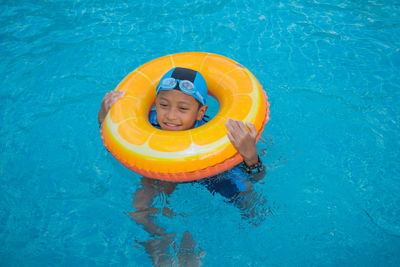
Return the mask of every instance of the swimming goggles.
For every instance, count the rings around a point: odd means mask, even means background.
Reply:
[[[179,84],[179,89],[183,92],[196,98],[197,99],[204,105],[204,100],[200,93],[196,90],[195,91],[195,86],[192,81],[186,80],[181,80],[173,78],[165,78],[161,83],[159,87],[160,89],[157,91],[173,89],[176,88],[177,84]]]

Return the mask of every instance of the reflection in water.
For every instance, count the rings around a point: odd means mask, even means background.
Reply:
[[[265,147],[261,149],[260,150],[260,157],[264,157],[270,149],[274,144],[274,141],[272,136],[267,136],[266,139],[262,137],[259,138],[259,143],[263,145]],[[269,164],[268,163],[266,167],[269,169],[272,168],[277,168],[287,162],[288,162],[289,159],[284,155],[279,155],[276,160],[271,160]]]
[[[178,184],[172,182],[156,180],[142,177],[141,182],[141,186],[135,193],[133,197],[133,202],[134,212],[129,212],[129,214],[136,223],[142,225],[145,231],[150,234],[150,239],[146,241],[137,243],[144,247],[153,262],[154,266],[202,266],[201,259],[205,256],[205,252],[197,245],[191,234],[187,231],[183,233],[181,241],[177,242],[177,233],[169,233],[155,222],[156,215],[161,214],[167,217],[182,216],[184,215],[176,214],[169,207],[168,197],[172,194]],[[261,180],[265,177],[265,169],[258,173],[250,175],[245,172],[239,166],[212,177],[193,182],[198,183],[204,186],[213,194],[217,193],[225,197],[227,202],[231,203],[239,208],[242,218],[255,226],[259,225],[267,215],[272,214],[271,209],[267,207],[267,201],[262,194],[254,191],[253,184]],[[164,202],[162,210],[154,207],[154,202],[157,197]]]

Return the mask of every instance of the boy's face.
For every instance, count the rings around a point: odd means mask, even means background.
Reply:
[[[180,91],[172,89],[173,90],[166,90],[159,92],[156,98],[156,102],[157,118],[158,122],[163,130],[172,131],[181,131],[190,129],[194,127],[196,120],[202,120],[205,113],[207,109],[206,105],[199,108],[199,104],[195,98]]]

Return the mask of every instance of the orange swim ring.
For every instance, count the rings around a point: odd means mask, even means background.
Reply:
[[[269,117],[269,105],[266,94],[258,81],[250,71],[235,61],[220,55],[201,52],[187,52],[169,55],[155,59],[137,68],[124,78],[115,90],[124,91],[125,95],[113,106],[103,122],[101,131],[104,144],[114,157],[129,169],[146,177],[176,182],[192,181],[211,176],[231,168],[240,163],[243,159],[228,139],[225,123],[229,118],[254,124],[258,134],[257,141]],[[149,123],[148,116],[155,99],[156,87],[161,78],[166,72],[175,67],[189,68],[200,72],[206,80],[208,87],[208,93],[218,100],[220,108],[215,117],[205,124],[196,128],[184,131],[168,131],[157,129]]]

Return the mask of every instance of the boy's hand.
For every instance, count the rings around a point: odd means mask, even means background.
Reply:
[[[112,106],[114,105],[117,100],[124,96],[125,92],[121,91],[111,91],[107,93],[106,94],[103,99],[101,105],[98,115],[99,124],[103,124],[102,123],[107,115]]]
[[[246,123],[247,127],[243,122],[230,119],[227,120],[226,126],[228,130],[227,136],[231,142],[237,150],[243,157],[247,166],[255,165],[258,161],[258,155],[256,147],[256,142],[257,132],[254,125],[250,123]],[[249,129],[248,131],[247,126]]]

